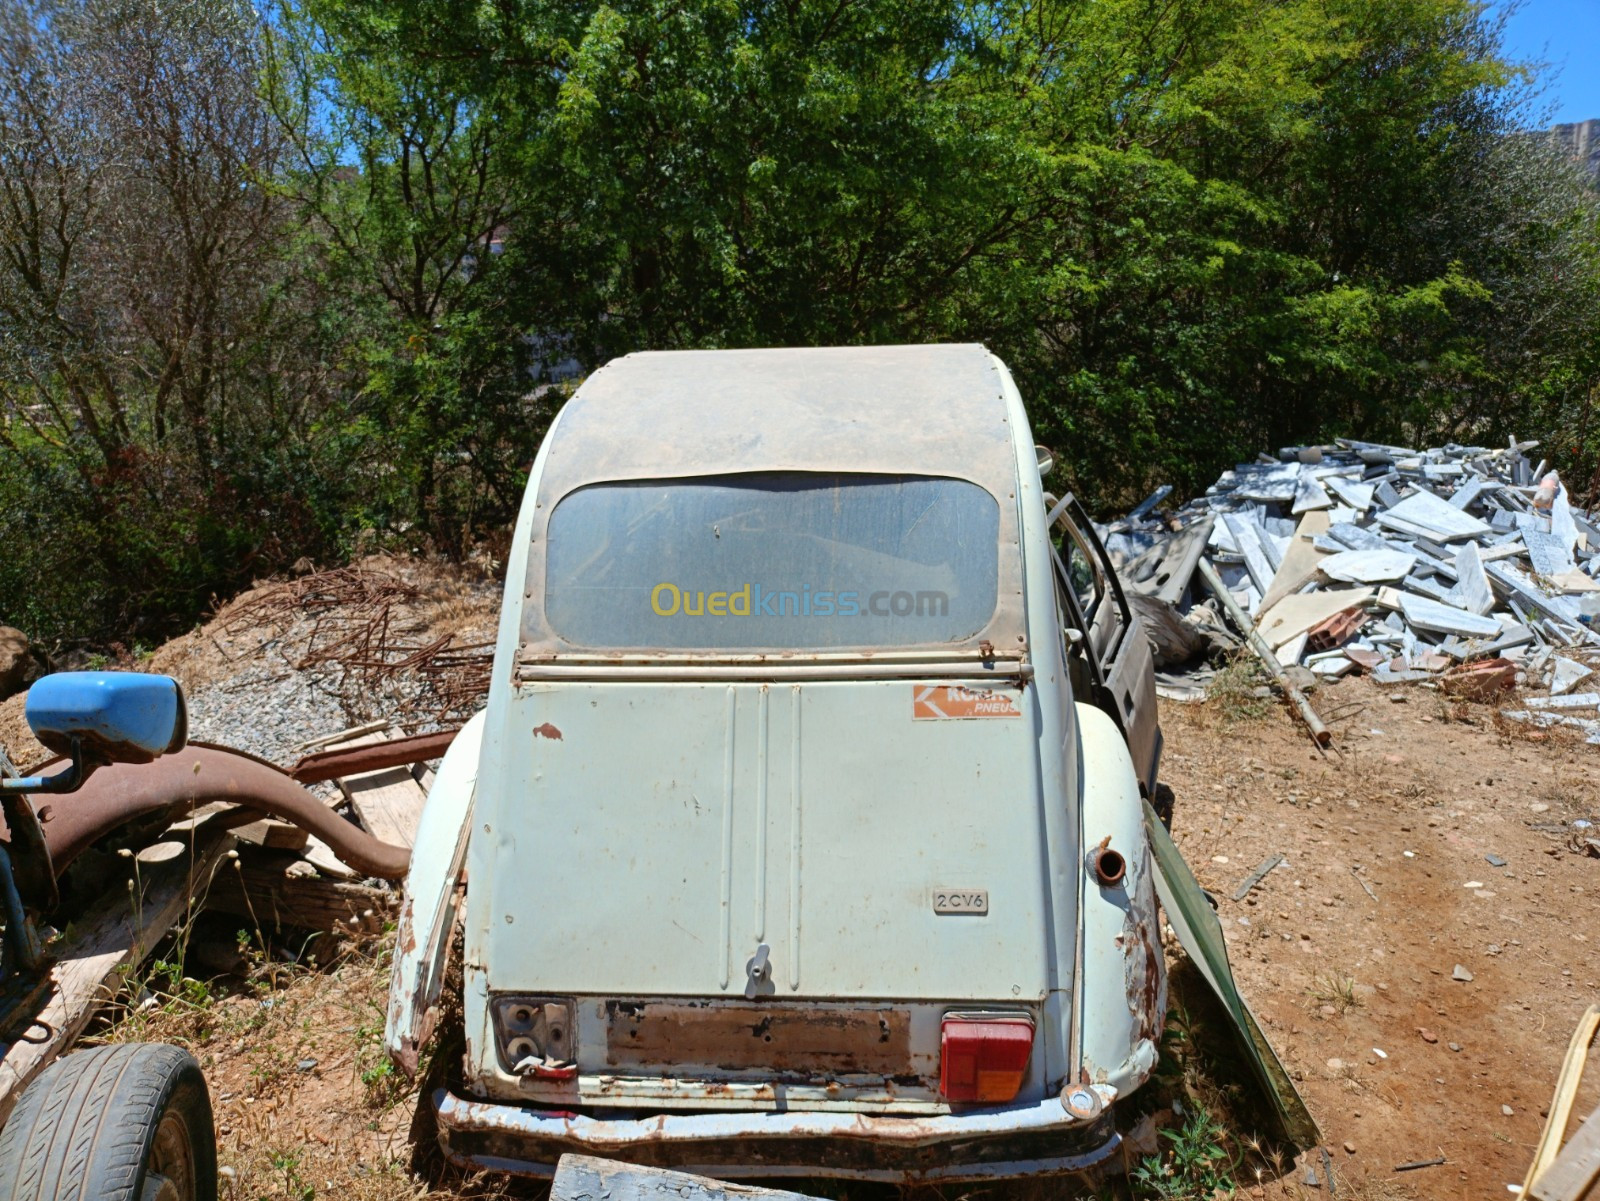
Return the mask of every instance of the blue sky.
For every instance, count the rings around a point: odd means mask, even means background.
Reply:
[[[1506,51],[1513,60],[1546,60],[1555,73],[1547,78],[1547,89],[1540,102],[1553,107],[1552,123],[1561,123],[1600,118],[1600,0],[1526,0],[1511,18],[1506,33]]]

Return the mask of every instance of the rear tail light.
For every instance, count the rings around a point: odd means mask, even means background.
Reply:
[[[949,1102],[1003,1103],[1014,1099],[1021,1087],[1033,1043],[1034,1027],[1029,1019],[1022,1017],[946,1017],[942,1024],[940,1093]]]

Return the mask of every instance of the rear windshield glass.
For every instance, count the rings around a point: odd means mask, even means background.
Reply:
[[[789,472],[599,484],[572,492],[557,505],[549,521],[544,612],[552,630],[571,645],[608,649],[815,650],[932,645],[966,640],[986,627],[996,605],[999,507],[992,495],[972,483],[948,478]]]

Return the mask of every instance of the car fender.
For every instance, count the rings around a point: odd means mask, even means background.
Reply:
[[[1080,969],[1077,1005],[1080,1023],[1081,1065],[1089,1083],[1108,1085],[1123,1096],[1143,1083],[1155,1065],[1166,1013],[1167,999],[1165,966],[1160,943],[1154,873],[1137,776],[1126,742],[1113,720],[1094,705],[1077,703],[1083,850]],[[1103,883],[1096,870],[1096,858],[1105,849],[1122,857],[1122,877],[1114,883]]]
[[[454,926],[465,888],[464,871],[485,717],[480,711],[464,726],[444,756],[420,818],[399,916],[385,1034],[385,1047],[393,1062],[410,1078],[416,1074],[421,1048],[431,1037],[446,976]]]

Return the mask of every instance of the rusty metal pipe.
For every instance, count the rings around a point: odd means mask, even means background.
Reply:
[[[441,758],[459,731],[451,730],[350,747],[331,749],[304,756],[289,769],[288,775],[301,784],[317,783],[360,772],[373,771]]]
[[[243,806],[294,824],[324,841],[339,859],[362,874],[389,880],[403,879],[409,866],[410,850],[381,841],[331,811],[327,805],[274,765],[230,748],[191,743],[186,749],[145,764],[118,764],[101,768],[71,797],[50,797],[32,805],[42,816],[45,840],[58,876],[84,849],[131,820],[164,812],[169,820],[177,820],[204,804],[221,801]]]

